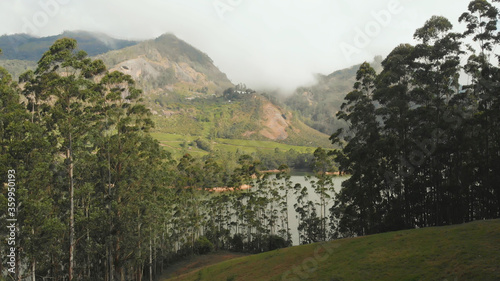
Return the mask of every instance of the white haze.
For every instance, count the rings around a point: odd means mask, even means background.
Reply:
[[[442,15],[458,26],[457,19],[467,8],[469,0],[423,0],[419,1],[399,0],[350,1],[346,0],[192,0],[145,0],[141,1],[121,0],[98,1],[94,0],[1,0],[0,5],[0,34],[29,33],[38,36],[56,35],[66,30],[84,30],[104,33],[121,39],[152,39],[164,33],[170,32],[209,55],[220,69],[225,72],[233,83],[242,82],[255,89],[280,89],[285,92],[291,92],[295,87],[313,82],[313,73],[326,74],[365,61],[371,61],[375,55],[385,56],[399,43],[413,43],[412,36],[416,28],[420,27],[433,15]],[[358,35],[361,30],[365,35]]]

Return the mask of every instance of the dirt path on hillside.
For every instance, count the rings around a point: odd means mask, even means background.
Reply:
[[[240,257],[247,256],[247,254],[222,251],[215,253],[206,255],[194,256],[185,260],[180,261],[173,264],[169,266],[158,280],[161,281],[171,280],[175,280],[175,277],[179,276],[186,273],[200,269],[203,267],[218,263],[227,260]]]

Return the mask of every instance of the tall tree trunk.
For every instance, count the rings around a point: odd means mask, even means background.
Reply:
[[[69,242],[70,246],[69,251],[69,275],[68,277],[69,281],[73,281],[74,269],[74,255],[75,249],[74,238],[75,234],[74,221],[74,191],[73,170],[72,147],[72,143],[71,132],[69,135],[69,147],[67,150],[67,158],[69,161],[69,166],[70,196],[70,219],[69,226],[70,230],[69,237]]]
[[[15,273],[17,281],[22,281],[22,274],[21,261],[22,257],[21,255],[22,251],[20,250],[17,251],[18,254],[17,259],[15,261],[16,265],[16,269]],[[19,233],[19,228],[17,228],[17,233]]]
[[[113,258],[112,252],[113,248],[112,235],[113,227],[112,212],[111,208],[112,204],[111,203],[112,199],[111,168],[111,160],[109,144],[109,137],[107,143],[108,178],[108,199],[107,208],[109,219],[109,241],[106,243],[108,244],[106,250],[108,269],[107,267],[108,281],[114,281]],[[108,128],[108,120],[106,116],[106,128]]]
[[[119,275],[120,281],[125,281],[124,270],[124,265],[122,260],[121,259],[121,247],[122,237],[121,230],[118,230],[116,234],[115,253],[114,252],[115,260],[114,258],[115,264],[115,270]],[[121,220],[121,212],[122,211],[118,210],[116,218],[116,222]],[[121,196],[118,196],[117,201],[118,205],[122,204],[121,203]]]
[[[91,274],[92,261],[90,256],[90,252],[87,248],[87,278],[90,278]],[[86,233],[87,245],[90,245],[90,231],[88,225],[86,228]],[[90,203],[90,195],[89,193],[88,200],[88,204],[86,208],[86,216],[88,220],[90,217],[89,213]]]
[[[33,258],[31,264],[31,273],[32,281],[36,281],[36,260],[37,259]],[[31,234],[33,235],[34,238],[34,228],[32,228],[31,230]]]
[[[37,280],[36,279],[36,261],[37,260],[33,259],[31,265],[31,277],[33,281]]]
[[[140,261],[141,259],[142,261],[142,253],[141,246],[142,248],[141,241],[141,225],[140,221],[138,221],[137,228],[138,238],[139,238],[137,242],[137,248],[139,252],[138,256]],[[139,262],[139,263],[137,266],[137,279],[138,281],[142,281],[143,269],[143,262]],[[140,215],[140,210],[137,210],[137,216],[139,219]]]
[[[120,266],[119,270],[120,274],[120,281],[125,281],[126,279],[125,280],[125,275],[124,266],[122,266],[124,265]]]
[[[106,268],[105,273],[106,271],[105,277],[105,281],[110,281],[111,279],[111,266],[112,262],[111,261],[110,248],[109,244],[111,243],[107,242],[106,249]]]
[[[152,246],[151,232],[151,228],[150,226],[150,230],[149,247],[149,280],[152,281],[153,281],[153,263]]]

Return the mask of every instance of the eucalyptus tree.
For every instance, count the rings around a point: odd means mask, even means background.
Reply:
[[[499,44],[498,22],[499,16],[498,1],[475,0],[470,2],[467,12],[458,19],[467,23],[467,29],[463,34],[452,32],[452,23],[445,18],[434,16],[414,33],[417,45],[402,44],[395,48],[382,63],[383,69],[377,76],[373,71],[360,82],[360,73],[370,73],[364,64],[360,67],[354,91],[348,94],[338,117],[348,121],[349,129],[343,137],[340,131],[331,136],[333,141],[345,146],[343,152],[336,155],[342,169],[352,172],[352,177],[345,182],[332,211],[332,218],[337,228],[337,236],[352,235],[396,229],[455,223],[474,219],[498,217],[500,213],[498,191],[499,176],[494,171],[499,168],[498,121],[499,57],[493,50]],[[469,36],[479,45],[479,53],[469,44],[467,51],[469,56],[465,65],[461,65],[464,52],[464,39]],[[470,76],[471,84],[460,87],[459,76],[462,69]],[[372,190],[371,195],[363,192],[368,190]]]
[[[415,105],[412,123],[414,125],[413,136],[417,144],[426,143],[431,150],[427,150],[422,145],[413,148],[421,150],[420,155],[412,158],[415,154],[411,155],[409,160],[414,169],[414,182],[406,197],[408,217],[413,219],[417,226],[448,224],[450,219],[448,208],[460,210],[465,208],[460,205],[461,199],[459,183],[454,176],[458,172],[456,166],[460,164],[460,152],[454,139],[458,132],[452,118],[462,110],[453,104],[453,100],[459,92],[460,57],[463,53],[462,48],[462,35],[451,31],[453,26],[446,18],[434,16],[425,23],[423,27],[416,30],[414,37],[421,42],[415,46],[413,58],[415,71],[414,75],[413,88],[411,92],[412,100]],[[431,186],[432,190],[428,193],[431,198],[426,200],[426,190],[422,187]],[[433,202],[432,205],[422,206],[421,202]],[[408,227],[413,227],[414,223],[407,220]],[[453,195],[457,196],[450,200]]]
[[[23,75],[29,84],[27,88],[26,95],[32,105],[32,110],[37,106],[38,121],[50,131],[53,146],[57,148],[54,158],[65,171],[64,180],[60,182],[61,186],[68,189],[69,209],[68,225],[69,233],[68,241],[69,245],[68,279],[73,280],[74,276],[76,239],[75,234],[75,188],[84,185],[82,181],[74,179],[80,175],[75,175],[75,166],[80,164],[80,155],[83,159],[88,152],[90,124],[93,118],[91,107],[89,100],[96,95],[94,78],[103,72],[105,68],[102,61],[93,61],[89,59],[84,51],[77,51],[77,44],[75,40],[67,38],[63,38],[56,41],[42,57],[38,63],[37,69],[31,74]]]
[[[279,166],[279,172],[276,176],[277,180],[281,180],[281,184],[279,185],[279,189],[282,194],[281,200],[279,201],[280,213],[280,217],[282,228],[279,232],[281,236],[288,244],[292,244],[291,234],[291,230],[289,224],[289,210],[288,206],[289,202],[288,198],[293,192],[293,188],[290,174],[290,170],[287,165],[283,164]]]
[[[311,186],[319,198],[319,202],[315,204],[319,206],[319,218],[321,231],[320,238],[323,242],[328,239],[327,220],[328,217],[326,213],[329,204],[334,195],[333,175],[332,175],[334,166],[332,154],[321,148],[317,148],[314,153],[313,168],[316,179],[310,179]]]
[[[282,179],[281,175],[273,175],[275,174],[267,176],[268,180],[265,195],[268,206],[264,210],[268,212],[267,219],[269,228],[268,232],[270,236],[276,235],[282,231],[284,227],[282,217],[280,220],[282,209],[282,201],[284,198],[284,194],[283,194],[285,190],[283,186]]]
[[[153,231],[145,226],[149,220],[153,220],[152,213],[156,205],[151,197],[158,185],[157,179],[162,178],[157,174],[158,166],[164,163],[167,157],[159,148],[159,144],[151,139],[148,133],[150,128],[154,125],[150,118],[150,111],[142,104],[141,90],[134,87],[135,83],[129,75],[115,71],[106,73],[100,80],[99,86],[100,96],[96,97],[94,110],[98,117],[98,125],[100,134],[96,149],[102,168],[101,191],[106,199],[106,207],[108,215],[107,264],[110,281],[115,276],[121,280],[125,279],[125,268],[134,266],[127,263],[129,253],[146,245],[143,239],[150,240],[144,234]],[[140,267],[140,262],[144,263],[144,248],[136,257],[139,263],[135,267]]]
[[[331,211],[334,216],[333,221],[338,224],[338,229],[343,229],[342,232],[355,233],[359,235],[376,232],[380,228],[379,214],[383,187],[379,176],[381,163],[380,156],[380,149],[384,147],[381,138],[381,122],[376,110],[377,102],[374,98],[376,75],[375,71],[366,61],[360,67],[356,75],[357,81],[354,85],[353,91],[346,95],[346,102],[342,104],[341,109],[336,116],[344,120],[350,125],[346,133],[341,129],[331,137],[333,142],[344,146],[342,151],[335,151],[336,159],[340,165],[340,171],[351,174],[351,177],[342,183],[342,188]],[[326,157],[322,151],[318,151],[314,154],[322,163]],[[324,181],[324,175],[320,174],[320,181]],[[333,236],[344,236],[340,232]],[[318,167],[324,170],[326,168]]]
[[[298,222],[297,230],[299,235],[299,244],[307,244],[321,241],[321,221],[319,220],[316,207],[313,201],[309,199],[308,187],[298,183],[293,186],[293,194],[294,194],[296,203],[294,203],[293,207],[296,213],[296,217]]]
[[[500,175],[496,172],[500,167],[500,143],[499,139],[500,115],[498,111],[500,104],[498,93],[500,86],[500,57],[495,50],[500,44],[500,33],[498,26],[500,17],[498,1],[473,0],[469,3],[468,11],[462,14],[458,21],[468,24],[464,36],[472,39],[475,45],[469,47],[469,56],[464,69],[469,76],[471,83],[465,86],[466,94],[471,96],[473,109],[471,113],[472,117],[470,134],[466,138],[470,140],[470,160],[474,161],[469,171],[463,174],[468,174],[467,180],[471,194],[469,196],[470,200],[469,217],[473,219],[480,219],[490,217],[498,217],[500,213],[500,191],[499,187]],[[473,186],[477,184],[484,187],[478,190]],[[475,178],[481,178],[474,182]]]
[[[63,228],[54,214],[58,212],[54,201],[58,199],[51,180],[53,175],[50,166],[50,160],[53,149],[46,137],[46,133],[43,127],[36,123],[30,122],[30,115],[21,102],[21,90],[4,68],[0,68],[0,172],[5,175],[11,174],[8,185],[5,185],[0,196],[0,203],[3,209],[10,211],[2,213],[2,231],[7,228],[6,219],[17,219],[16,226],[18,236],[15,242],[16,250],[16,267],[19,269],[28,264],[31,278],[36,278],[36,271],[48,271],[52,265],[49,258],[60,258],[58,248],[60,241],[55,241],[51,236],[61,237]],[[16,280],[20,280],[21,276],[26,274],[17,269],[16,276],[10,276]],[[1,251],[3,257],[7,257],[7,251],[2,247]],[[43,249],[38,248],[41,243],[46,245]]]
[[[270,214],[268,214],[268,207],[270,202],[269,193],[271,190],[269,183],[269,175],[265,174],[257,179],[253,184],[253,187],[251,191],[244,191],[246,199],[244,204],[243,219],[247,227],[248,249],[249,251],[260,252],[262,251],[263,241],[271,229],[273,229],[275,221],[273,215],[274,211],[271,204]],[[267,228],[268,223],[270,229]]]

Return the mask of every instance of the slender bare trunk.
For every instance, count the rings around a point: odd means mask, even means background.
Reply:
[[[113,255],[112,254],[113,244],[112,237],[113,225],[111,205],[112,196],[111,171],[111,160],[109,144],[109,138],[107,143],[108,177],[108,194],[109,200],[107,204],[107,208],[109,219],[109,241],[106,243],[108,244],[106,249],[107,261],[108,269],[107,267],[108,281],[114,281]],[[108,121],[106,116],[106,129],[108,125]]]
[[[142,223],[138,222],[137,227],[137,231],[139,239],[138,238],[137,247],[139,253],[138,255],[140,260],[142,260],[142,252],[141,248],[142,246],[141,239],[142,241],[141,232],[141,224]],[[138,281],[142,281],[143,269],[143,264],[141,261],[137,266],[137,279]],[[140,216],[140,212],[138,209],[137,214],[138,219]]]
[[[111,257],[110,252],[109,241],[108,244],[106,247],[106,268],[105,281],[110,281],[111,279]]]
[[[16,269],[15,273],[17,280],[18,281],[22,281],[22,270],[20,260],[21,262],[22,257],[21,255],[22,251],[19,250],[17,251],[18,255],[16,261],[15,259],[16,265]],[[17,232],[19,233],[19,228],[17,228]]]
[[[149,245],[149,276],[150,274],[149,279],[151,281],[153,281],[153,265],[152,248],[152,243],[151,234],[150,232]],[[151,229],[150,227],[150,231],[151,233]]]
[[[36,281],[36,260],[37,259],[33,258],[31,264],[31,275],[32,281]],[[33,237],[34,235],[34,228],[32,228],[32,232],[31,230]]]
[[[69,138],[69,147],[67,150],[67,158],[69,161],[69,165],[70,195],[70,219],[69,226],[70,230],[69,237],[69,242],[70,246],[69,251],[69,278],[68,276],[69,281],[73,281],[74,269],[74,257],[75,247],[74,238],[75,234],[74,221],[74,190],[73,171],[72,150],[72,145],[71,132]]]
[[[87,251],[87,278],[90,278],[91,274],[91,265],[92,263],[90,255],[90,251]],[[86,214],[87,220],[90,216],[89,212],[90,204],[90,194],[88,197],[88,204],[86,208]],[[87,245],[90,245],[90,231],[88,225],[86,230],[87,240]]]

